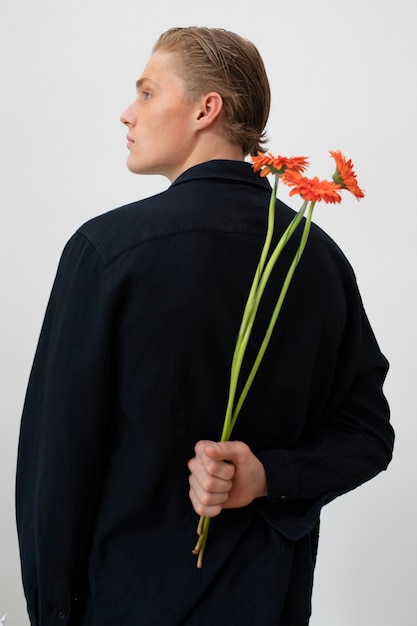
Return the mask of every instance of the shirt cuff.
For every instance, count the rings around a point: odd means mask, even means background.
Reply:
[[[256,454],[257,458],[260,460],[264,467],[267,485],[267,499],[274,503],[287,501],[296,499],[298,494],[298,483],[297,474],[294,466],[291,461],[290,454],[287,450],[281,449],[274,449],[261,452]]]

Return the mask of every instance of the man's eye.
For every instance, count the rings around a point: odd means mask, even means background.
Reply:
[[[145,100],[150,99],[151,95],[149,92],[145,91],[142,92],[143,98]]]

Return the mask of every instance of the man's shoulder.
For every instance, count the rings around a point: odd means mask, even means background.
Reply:
[[[162,236],[167,229],[171,227],[174,216],[175,203],[175,194],[169,189],[160,193],[113,209],[94,217],[81,225],[78,231],[90,241],[106,262],[130,248],[141,244],[150,239]]]
[[[247,163],[215,161],[190,168],[165,190],[157,194],[117,208],[97,216],[83,224],[79,230],[95,247],[105,262],[110,261],[127,250],[150,241],[199,229],[244,231],[242,230],[262,231],[267,209],[270,187],[259,176],[255,176]]]

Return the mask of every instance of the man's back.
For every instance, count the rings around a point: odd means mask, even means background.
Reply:
[[[242,509],[224,511],[213,520],[203,570],[198,571],[192,551],[198,519],[189,501],[187,462],[198,439],[219,439],[226,405],[231,359],[243,308],[264,240],[270,188],[245,162],[213,161],[189,169],[164,193],[95,218],[79,229],[63,254],[32,374],[22,425],[21,448],[29,467],[18,473],[18,515],[20,532],[26,535],[27,549],[22,551],[23,574],[30,595],[33,583],[43,587],[40,614],[80,612],[78,624],[164,625],[275,625],[283,610],[293,622],[307,621],[320,508],[326,501],[362,482],[384,465],[391,432],[386,423],[386,405],[378,390],[366,415],[354,416],[355,424],[364,417],[369,434],[381,441],[379,446],[354,433],[351,422],[357,397],[353,388],[358,374],[375,376],[375,387],[380,386],[386,366],[364,316],[351,269],[340,251],[321,230],[314,228],[261,368],[233,433],[263,461],[269,482],[269,495]],[[248,354],[256,352],[296,243],[291,242],[273,277]],[[299,577],[293,540],[300,540],[297,550],[310,555],[311,570]],[[292,217],[291,209],[278,205],[277,230],[282,230]],[[38,446],[28,453],[33,423],[39,431]],[[49,511],[37,521],[32,532],[32,510]],[[35,544],[50,556],[37,565]],[[39,398],[38,376],[42,376],[46,406]],[[284,579],[288,579],[290,593],[286,609]],[[292,602],[291,595],[307,598],[306,603]],[[346,464],[336,477],[331,467]],[[365,456],[357,470],[358,456]],[[30,572],[37,568],[37,581]]]

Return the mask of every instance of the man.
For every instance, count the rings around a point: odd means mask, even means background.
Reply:
[[[362,306],[352,270],[337,246],[319,229],[314,227],[265,358],[234,430],[235,441],[218,443],[226,405],[230,364],[243,306],[264,239],[271,186],[243,160],[263,148],[269,108],[269,86],[260,54],[250,42],[220,29],[189,28],[169,30],[160,37],[137,85],[137,98],[120,118],[127,129],[128,167],[134,173],[162,174],[172,182],[166,192],[107,213],[83,225],[68,242],[59,265],[30,378],[22,420],[17,473],[17,515],[24,587],[32,625],[121,626],[300,626],[308,623],[321,506],[385,469],[392,455],[393,437],[382,387],[388,365],[376,342]],[[249,351],[255,353],[297,240],[296,234],[273,274]],[[197,569],[193,552],[199,515],[213,517],[202,569]],[[277,201],[277,230],[280,235],[294,213]]]

